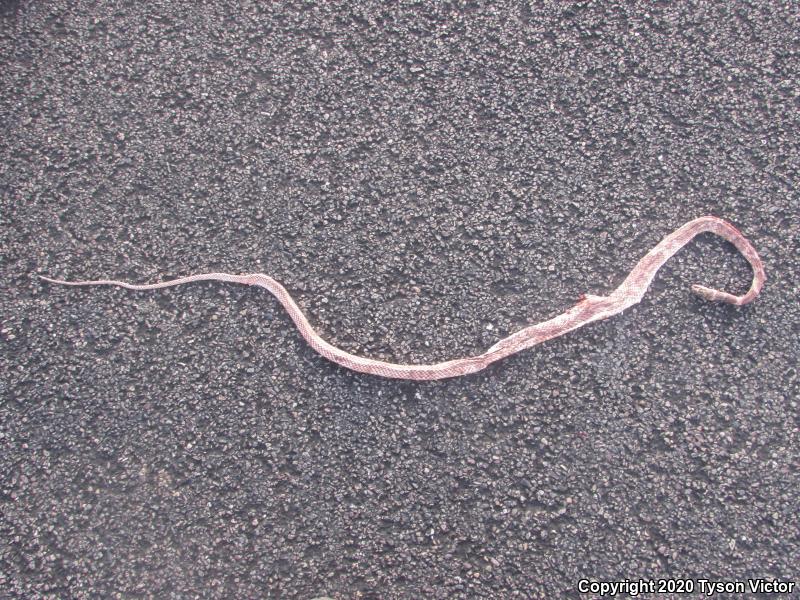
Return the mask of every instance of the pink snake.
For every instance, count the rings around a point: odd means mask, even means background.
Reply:
[[[757,297],[766,279],[762,261],[751,244],[732,224],[713,216],[706,216],[690,221],[665,238],[645,255],[632,270],[619,287],[607,296],[582,295],[578,303],[563,313],[546,321],[529,326],[501,340],[479,355],[427,365],[405,365],[357,356],[334,346],[320,337],[286,289],[270,276],[263,274],[234,275],[223,273],[199,274],[152,284],[134,284],[113,280],[67,281],[41,277],[50,283],[74,286],[111,285],[133,290],[154,290],[199,281],[219,281],[260,286],[271,292],[284,307],[307,343],[325,358],[354,371],[390,378],[413,380],[434,380],[455,377],[474,373],[499,360],[593,322],[611,317],[640,302],[660,267],[698,234],[708,232],[718,235],[732,243],[752,266],[754,277],[749,291],[740,296],[694,284],[691,291],[707,300],[733,304],[739,306],[749,303]]]

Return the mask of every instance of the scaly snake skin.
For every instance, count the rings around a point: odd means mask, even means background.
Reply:
[[[618,288],[606,296],[582,295],[578,303],[563,313],[546,321],[529,326],[501,340],[480,355],[426,365],[403,365],[357,356],[334,346],[321,338],[284,287],[270,276],[263,274],[234,275],[223,273],[199,274],[153,284],[134,284],[113,280],[67,281],[41,277],[50,283],[74,286],[111,285],[134,290],[155,290],[197,281],[219,281],[260,286],[271,292],[284,307],[307,343],[322,356],[342,366],[355,371],[390,378],[413,380],[434,380],[455,377],[477,372],[494,362],[593,322],[613,316],[632,306],[641,300],[661,266],[699,233],[710,232],[720,236],[733,244],[753,267],[754,275],[751,287],[746,294],[739,296],[698,285],[691,286],[693,292],[710,301],[730,303],[739,306],[749,303],[757,297],[766,279],[762,262],[753,246],[732,224],[711,215],[692,220],[665,238],[642,258]]]

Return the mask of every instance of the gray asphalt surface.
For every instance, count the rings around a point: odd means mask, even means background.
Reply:
[[[119,2],[0,2],[0,236],[0,338],[0,596],[16,598],[478,598],[579,597],[579,580],[684,578],[739,581],[754,577],[800,582],[800,451],[798,385],[800,50],[797,2],[587,3],[391,3]],[[539,346],[467,378],[419,385],[345,372],[308,349],[274,299],[262,290],[206,282],[154,293],[54,287],[32,276],[151,280],[204,271],[267,272],[283,282],[328,339],[356,353],[407,362],[431,362],[481,351],[507,333],[565,310],[584,292],[600,294],[616,287],[635,262],[667,233],[702,213],[719,215],[737,224],[763,255],[769,280],[761,298],[744,309],[707,304],[688,292],[694,282],[742,292],[751,278],[746,264],[726,242],[704,235],[668,263],[643,302],[624,314]]]

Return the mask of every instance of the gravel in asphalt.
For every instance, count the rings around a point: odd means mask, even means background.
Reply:
[[[796,2],[358,2],[114,2],[17,0],[0,4],[0,595],[13,598],[582,598],[580,582],[675,579],[800,581],[800,448],[798,396],[800,234],[798,193],[800,85]],[[327,339],[356,353],[404,362],[431,362],[479,352],[513,330],[564,311],[581,294],[612,290],[650,247],[684,222],[707,213],[735,222],[761,253],[769,277],[761,298],[743,309],[709,304],[688,292],[692,282],[742,292],[751,278],[746,264],[726,242],[704,235],[669,262],[640,306],[513,357],[473,376],[417,385],[343,371],[308,349],[276,302],[261,289],[206,283],[149,293],[50,286],[34,277],[119,278],[142,282],[205,271],[266,272],[285,284]]]

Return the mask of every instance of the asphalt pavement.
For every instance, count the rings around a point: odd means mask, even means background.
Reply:
[[[787,592],[756,597],[795,598],[800,580],[800,417],[798,382],[800,319],[800,14],[796,2],[221,2],[0,1],[0,596],[10,598],[576,598],[603,597],[701,597],[712,583],[785,582]],[[481,352],[511,332],[564,311],[582,294],[613,290],[642,255],[677,226],[706,213],[732,221],[759,250],[769,279],[760,298],[744,308],[711,304],[689,293],[693,282],[741,293],[752,279],[747,264],[728,243],[705,233],[665,265],[641,305],[464,377],[432,383],[399,382],[353,373],[328,362],[307,346],[277,302],[261,288],[200,282],[156,292],[57,287],[35,275],[75,279],[110,277],[143,282],[208,271],[268,273],[286,286],[327,340],[355,353],[400,362],[427,363]]]

